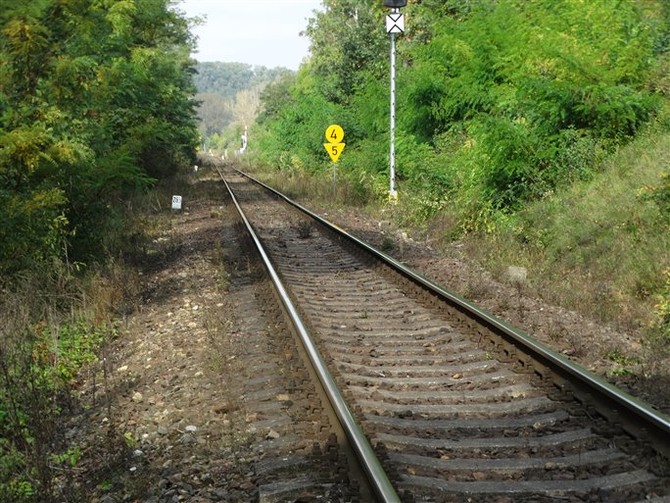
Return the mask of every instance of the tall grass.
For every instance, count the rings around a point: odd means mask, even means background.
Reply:
[[[608,159],[597,174],[589,182],[580,182],[527,206],[512,217],[501,220],[493,234],[469,238],[471,250],[494,271],[506,265],[521,263],[529,269],[534,286],[547,300],[581,312],[601,321],[615,323],[628,330],[648,326],[653,312],[655,296],[663,286],[663,272],[670,264],[670,237],[668,216],[656,202],[644,195],[646,187],[658,186],[670,165],[670,133],[651,132],[643,135]]]
[[[100,263],[68,263],[55,260],[46,266],[8,278],[0,278],[0,413],[0,502],[25,503],[59,501],[83,501],[87,499],[73,483],[79,462],[91,463],[74,438],[65,438],[64,418],[80,406],[73,391],[79,383],[80,369],[99,360],[101,352],[116,335],[122,319],[136,308],[135,302],[139,297],[139,277],[131,262],[149,260],[152,234],[170,211],[170,197],[181,183],[175,180],[151,193],[126,200],[125,211],[117,213],[117,220],[108,227]],[[105,467],[126,454],[110,445],[124,442],[111,442],[106,451],[107,459],[95,459],[93,465]],[[110,440],[121,436],[110,427]]]
[[[256,177],[266,182],[289,197],[296,200],[313,200],[336,206],[343,205],[363,205],[370,200],[370,196],[376,187],[376,182],[361,175],[357,177],[340,169],[331,167],[327,170],[316,172],[307,169],[300,163],[292,165],[289,169],[277,170],[249,163],[245,163],[244,169],[254,173]]]

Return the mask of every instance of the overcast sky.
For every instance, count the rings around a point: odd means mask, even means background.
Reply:
[[[199,61],[239,62],[271,68],[281,66],[296,70],[308,53],[309,40],[299,35],[307,26],[307,19],[313,16],[313,11],[322,9],[321,0],[181,0],[178,4],[178,8],[186,13],[187,17],[206,16],[205,24],[193,29],[198,38],[198,51],[194,57]]]

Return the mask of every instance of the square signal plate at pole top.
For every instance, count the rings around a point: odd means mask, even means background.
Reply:
[[[398,13],[391,13],[386,16],[386,25],[387,33],[392,34],[400,34],[404,33],[404,14]]]

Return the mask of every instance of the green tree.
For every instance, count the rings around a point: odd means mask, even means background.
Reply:
[[[347,104],[365,81],[366,72],[371,72],[378,77],[382,76],[387,63],[388,46],[384,26],[384,11],[379,2],[370,0],[324,0],[324,11],[317,13],[310,21],[305,33],[311,38],[311,56],[308,63],[319,93],[331,102]]]
[[[81,1],[32,0],[21,2],[10,1],[0,15],[0,170],[0,199],[6,212],[0,220],[0,234],[5,240],[0,259],[0,272],[16,271],[49,258],[84,257],[100,252],[107,224],[113,220],[116,205],[131,191],[144,189],[155,179],[175,172],[179,165],[193,156],[196,137],[192,76],[194,62],[189,58],[193,43],[188,21],[172,10],[168,0]]]

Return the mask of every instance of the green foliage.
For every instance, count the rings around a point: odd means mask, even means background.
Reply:
[[[256,153],[265,164],[281,168],[287,152],[301,159],[312,170],[316,170],[325,165],[327,155],[323,147],[325,130],[330,124],[338,123],[347,131],[353,130],[346,119],[346,113],[342,106],[329,102],[312,88],[294,89],[288,98],[284,98],[286,104],[273,112],[267,109],[261,118],[264,131],[258,135]],[[269,94],[273,92],[273,84],[268,89]],[[348,142],[350,133],[346,132]]]
[[[70,325],[62,325],[58,327],[58,333],[55,338],[56,344],[54,359],[56,360],[55,371],[57,377],[64,382],[68,383],[76,377],[77,373],[82,366],[92,362],[97,361],[97,351],[105,336],[103,332],[98,329],[95,329],[83,321],[78,322]]]
[[[461,143],[449,143],[456,199],[472,202],[473,195],[479,199],[477,206],[506,211],[517,209],[521,203],[539,197],[559,184],[590,176],[597,152],[634,134],[658,107],[658,100],[644,89],[644,78],[650,72],[653,39],[632,5],[616,10],[607,1],[589,4],[537,2],[531,3],[505,2],[480,2],[462,17],[447,15],[437,20],[432,28],[433,36],[427,43],[409,45],[414,64],[402,79],[407,89],[402,125],[423,141],[437,145],[438,138],[452,130],[461,131]],[[567,146],[572,152],[566,157],[562,154]]]
[[[608,359],[614,364],[614,368],[610,369],[607,373],[608,376],[613,377],[618,377],[632,375],[633,373],[630,367],[639,363],[639,359],[625,354],[617,349],[615,349],[608,352],[605,356]]]
[[[291,87],[295,85],[297,77],[293,74],[287,74],[268,84],[263,90],[260,96],[263,106],[257,118],[257,122],[261,124],[266,121],[274,118],[278,118],[284,108],[288,107],[292,104]]]
[[[654,295],[663,290],[664,272],[670,265],[670,238],[667,215],[651,198],[640,196],[640,187],[656,186],[661,171],[659,164],[670,151],[670,134],[650,131],[644,133],[601,163],[601,170],[587,179],[559,188],[503,218],[493,212],[488,214],[489,235],[471,239],[485,242],[476,244],[474,250],[487,249],[484,259],[493,270],[502,269],[513,263],[532,264],[534,277],[539,284],[548,285],[541,293],[548,300],[603,320],[620,320],[632,329],[649,325],[649,317],[657,300]]]
[[[0,206],[4,209],[0,216],[0,239],[4,243],[0,250],[0,263],[5,265],[5,272],[14,272],[28,267],[32,264],[46,262],[51,257],[60,255],[65,247],[64,238],[68,223],[63,214],[65,199],[62,192],[56,188],[49,190],[39,190],[29,193],[23,193],[4,191],[0,191]],[[14,265],[10,269],[9,264]]]
[[[27,463],[26,456],[16,448],[16,446],[10,439],[3,436],[0,439],[0,501],[10,501],[20,503],[33,501],[36,494],[36,488],[29,478],[25,476]],[[4,424],[7,412],[0,407],[0,425]]]
[[[50,457],[50,462],[56,466],[63,465],[69,468],[73,468],[77,466],[83,455],[81,449],[77,446],[71,446],[66,451],[56,454],[52,454]]]
[[[402,187],[418,199],[427,201],[426,208],[442,208],[448,199],[459,209],[458,224],[462,230],[487,229],[530,201],[540,199],[562,186],[592,178],[604,156],[634,136],[659,110],[661,97],[650,91],[649,79],[657,75],[655,56],[669,32],[667,10],[660,2],[622,2],[611,0],[599,2],[491,0],[472,2],[430,0],[407,5],[407,32],[398,39],[397,173]],[[345,127],[347,148],[339,164],[358,178],[362,170],[376,177],[388,167],[388,40],[382,30],[385,11],[378,3],[361,0],[325,2],[325,10],[316,14],[306,32],[312,42],[312,55],[296,77],[268,87],[261,97],[263,110],[260,116],[260,159],[270,164],[312,163],[321,158],[319,134],[329,122],[320,120],[324,115]]]
[[[310,21],[305,33],[311,38],[311,57],[308,64],[309,70],[315,77],[314,83],[317,89],[328,101],[340,104],[347,103],[365,82],[366,72],[370,72],[378,78],[382,78],[385,65],[379,57],[388,53],[386,39],[383,28],[383,11],[378,3],[367,0],[324,0],[325,11],[317,13]]]
[[[0,482],[0,499],[3,501],[11,501],[15,503],[31,502],[34,501],[35,493],[35,489],[32,483],[28,480],[12,479],[5,483]]]
[[[193,42],[186,21],[171,9],[168,0],[125,0],[121,2],[63,2],[55,0],[33,0],[26,2],[11,2],[0,18],[0,199],[7,214],[0,215],[0,236],[4,239],[0,260],[0,274],[8,280],[8,273],[66,257],[82,259],[99,256],[105,228],[124,198],[151,185],[153,178],[168,176],[193,155],[197,138],[191,77],[193,63],[188,56]]]
[[[132,449],[136,447],[138,442],[137,438],[136,438],[132,432],[128,431],[126,431],[123,435],[124,442],[125,442],[128,448]]]

